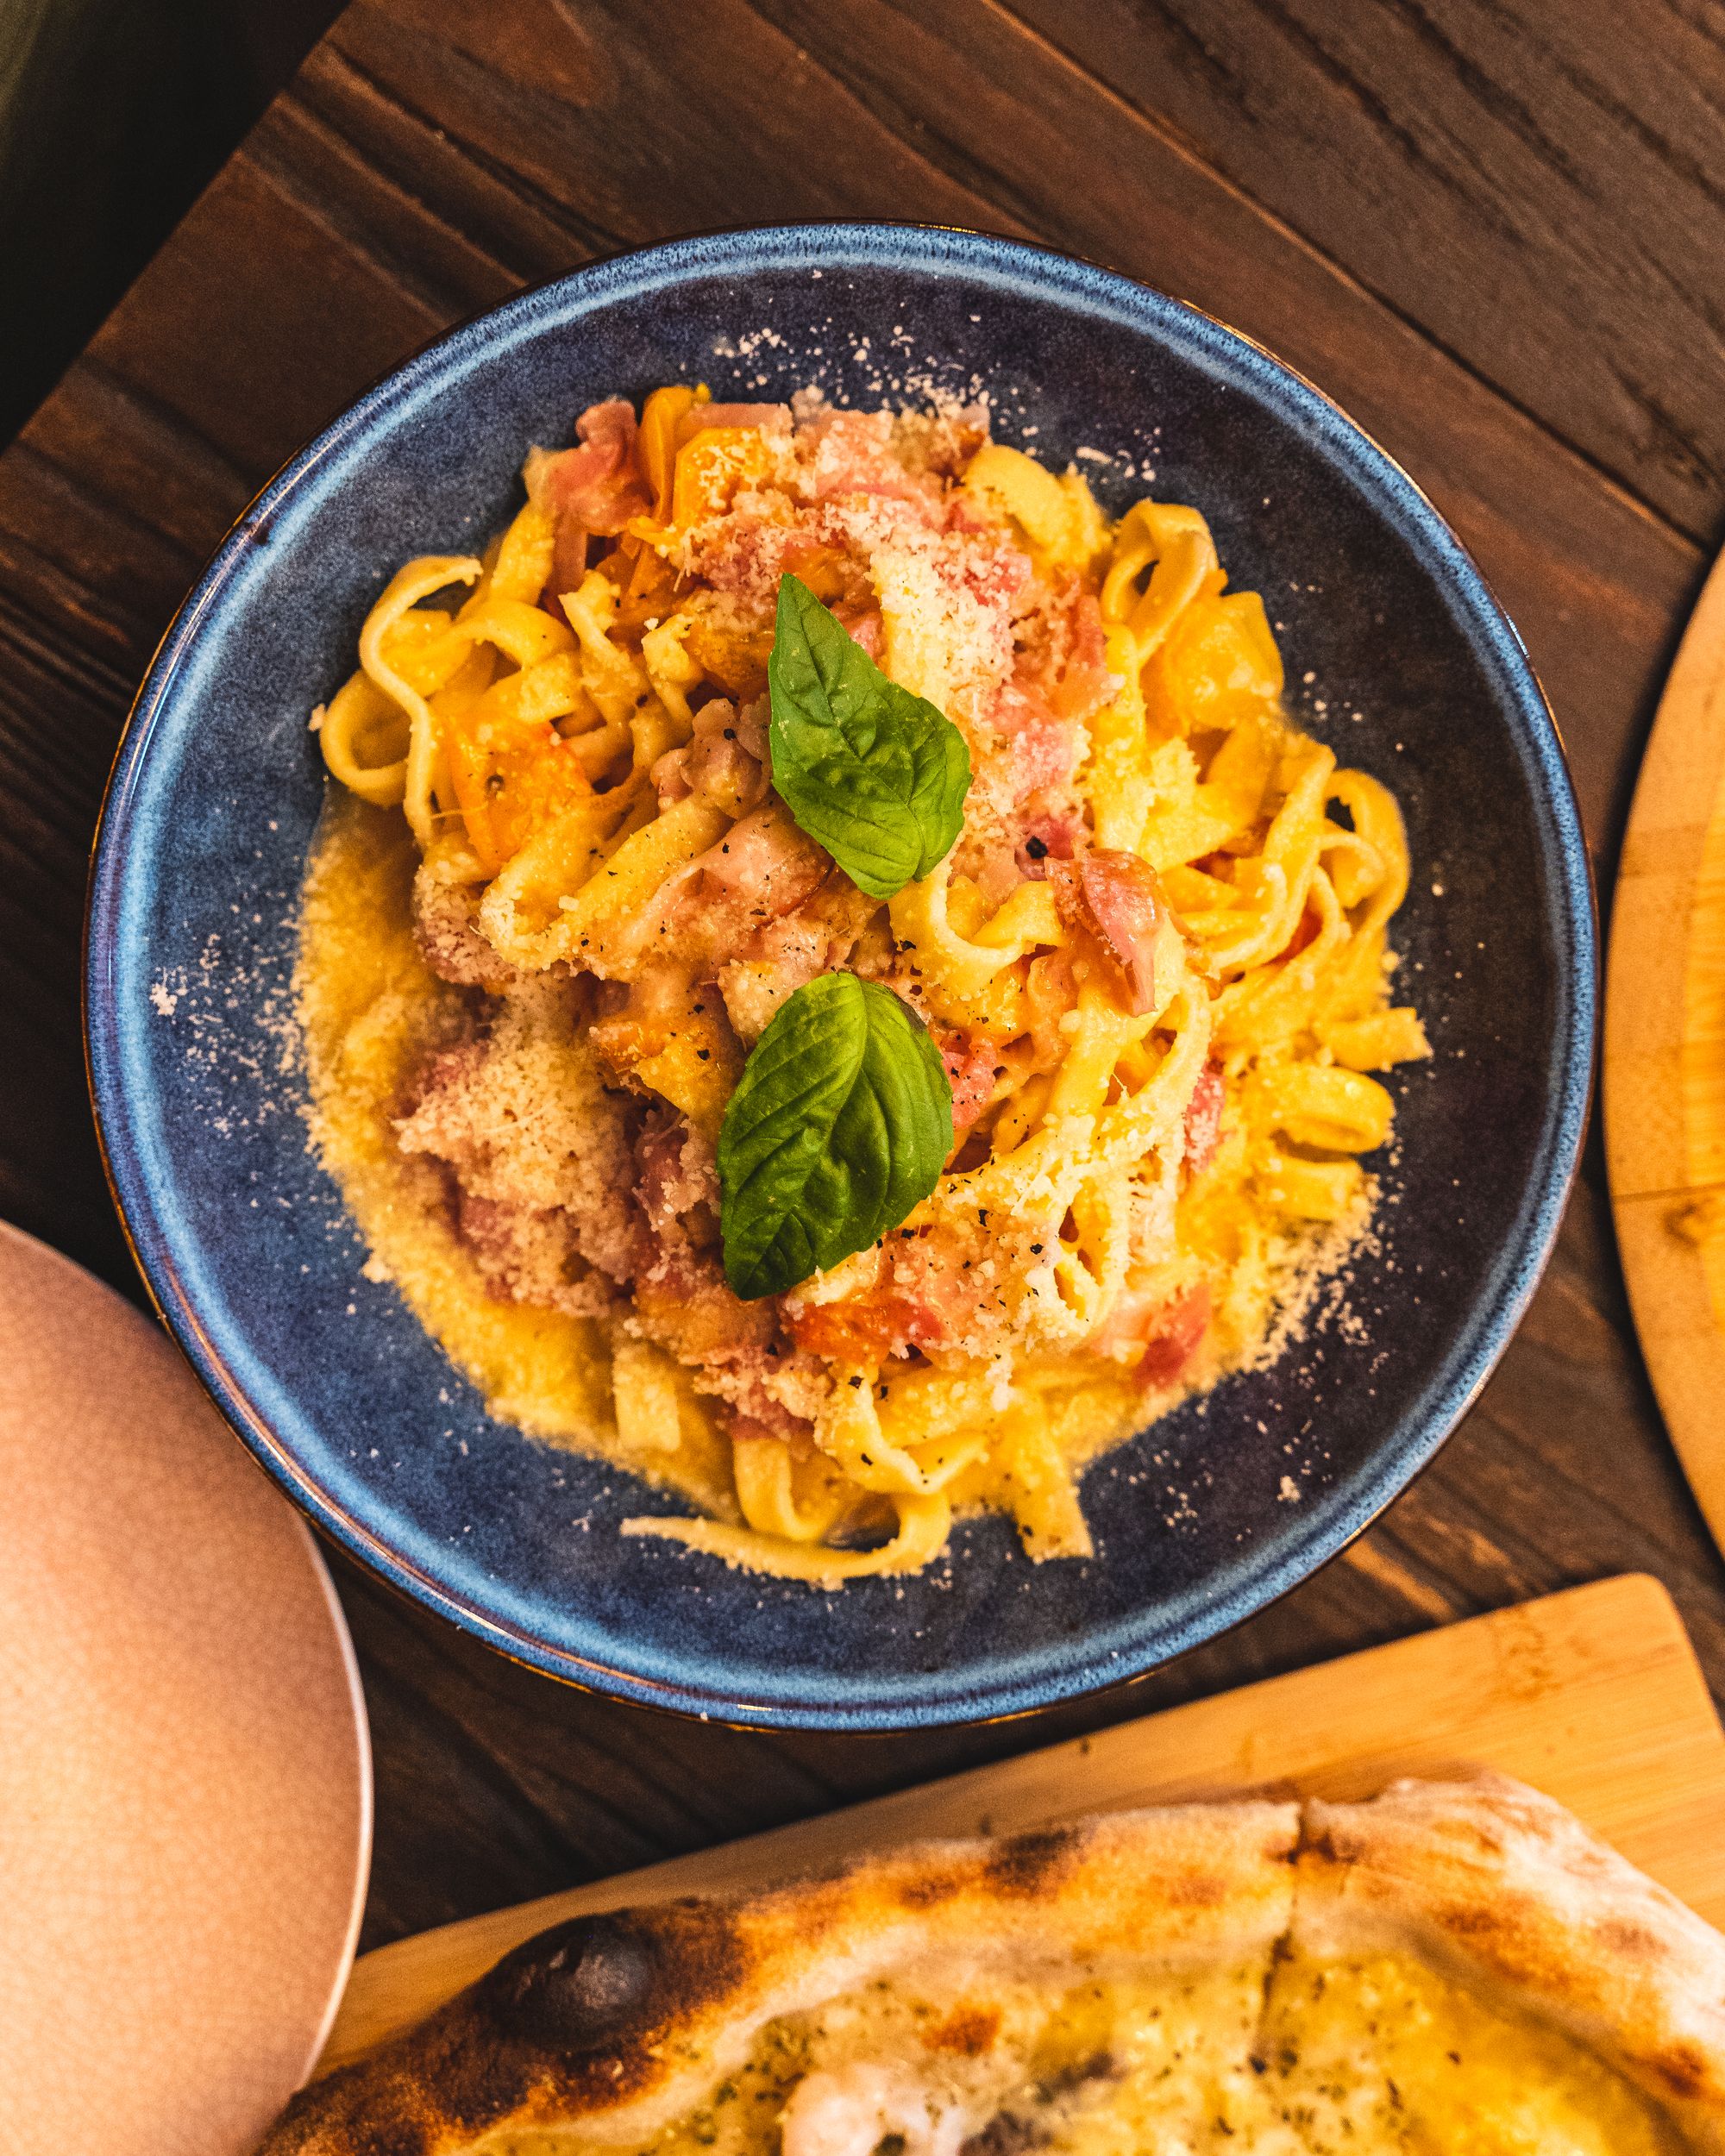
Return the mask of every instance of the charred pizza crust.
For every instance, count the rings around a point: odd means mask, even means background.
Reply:
[[[1504,1777],[1487,1776],[1462,1784],[1401,1781],[1368,1803],[1306,1803],[1291,1939],[1294,1946],[1319,1957],[1383,1948],[1405,1952],[1458,1977],[1471,1990],[1534,2015],[1593,2052],[1656,2103],[1696,2148],[1725,2151],[1725,1938],[1593,1834],[1555,1801]]]
[[[583,2140],[638,2146],[687,2109],[743,2059],[761,2026],[886,1977],[932,1965],[975,1975],[1211,1966],[1258,1952],[1267,1960],[1290,1922],[1300,1815],[1293,1804],[1245,1803],[1138,1812],[996,1841],[929,1843],[866,1858],[838,1876],[732,1901],[686,1901],[573,1921],[536,1937],[398,2042],[301,2093],[259,2156],[445,2156],[505,2127],[580,2124]]]
[[[864,1858],[842,1874],[737,1900],[687,1901],[573,1921],[530,1941],[402,2040],[301,2092],[258,2156],[455,2156],[538,2128],[573,2134],[582,2144],[639,2147],[687,2113],[739,2065],[763,2027],[879,1982],[932,1980],[956,1992],[997,1979],[1069,1984],[1261,1963],[1266,1992],[1278,1956],[1406,1952],[1582,2044],[1648,2097],[1693,2147],[1725,2152],[1725,1939],[1600,1842],[1552,1800],[1500,1777],[1458,1783],[1400,1783],[1364,1804],[1244,1802],[1144,1810],[998,1841],[932,1843]]]

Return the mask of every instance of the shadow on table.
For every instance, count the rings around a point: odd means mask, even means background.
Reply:
[[[340,0],[0,0],[0,447],[16,433],[340,9]]]

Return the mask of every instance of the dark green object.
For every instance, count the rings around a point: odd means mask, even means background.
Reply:
[[[771,711],[769,737],[773,783],[801,829],[822,845],[862,891],[885,899],[932,871],[958,837],[971,774],[968,749],[957,727],[934,705],[892,683],[800,578],[786,573],[779,586],[775,642],[768,666]]]
[[[951,1093],[944,1066],[926,1030],[891,990],[845,972],[822,975],[795,992],[778,1011],[754,1049],[726,1112],[718,1150],[724,1270],[733,1291],[747,1300],[782,1291],[868,1246],[896,1225],[934,1189],[953,1142]]]

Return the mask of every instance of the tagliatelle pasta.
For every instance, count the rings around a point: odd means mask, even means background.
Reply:
[[[574,448],[529,457],[526,503],[484,556],[426,556],[400,568],[366,619],[356,670],[315,719],[336,793],[307,877],[299,986],[319,1141],[385,1273],[504,1418],[618,1460],[700,1507],[628,1523],[735,1564],[822,1583],[921,1568],[944,1547],[955,1515],[1005,1509],[1036,1559],[1089,1551],[1076,1482],[1087,1460],[1195,1388],[1254,1363],[1365,1230],[1394,1105],[1374,1073],[1429,1052],[1417,1015],[1392,1001],[1389,924],[1408,887],[1408,850],[1396,799],[1289,720],[1276,642],[1258,597],[1233,591],[1196,509],[1145,500],[1110,527],[1085,482],[988,439],[985,415],[718,405],[683,386],[583,413]],[[750,1300],[728,1284],[721,1144],[756,1044],[811,983],[838,972],[896,996],[938,1052],[951,1102],[951,1151],[902,1219],[837,1262]],[[784,582],[855,679],[961,735],[969,774],[957,839],[932,868],[875,897],[842,867],[843,785],[817,843],[773,780],[767,740],[775,602]],[[810,1151],[791,1097],[766,1104],[773,1142]],[[825,1188],[856,1195],[875,1169],[847,1156]],[[855,738],[890,761],[888,705]]]

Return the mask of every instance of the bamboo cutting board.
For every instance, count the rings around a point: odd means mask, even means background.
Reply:
[[[1634,796],[1615,890],[1606,1003],[1603,1094],[1607,1160],[1614,1214],[1635,1324],[1662,1413],[1714,1538],[1725,1549],[1725,557],[1721,557],[1693,614],[1662,699]]]
[[[536,1931],[572,1916],[692,1893],[753,1887],[833,1865],[862,1848],[932,1836],[1011,1832],[1094,1811],[1259,1791],[1363,1797],[1401,1773],[1445,1775],[1492,1766],[1546,1789],[1706,1917],[1725,1926],[1725,1741],[1690,1644],[1665,1589],[1650,1576],[1628,1576],[1580,1588],[752,1838],[441,1928],[374,1951],[356,1964],[319,2069],[328,2071],[412,2024]]]

